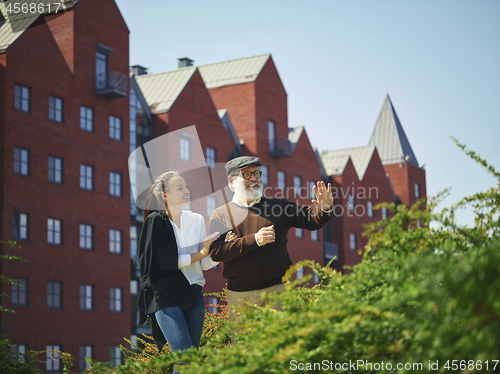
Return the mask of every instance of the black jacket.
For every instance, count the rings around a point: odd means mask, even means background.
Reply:
[[[147,316],[154,313],[158,310],[166,307],[187,305],[194,301],[194,297],[187,279],[178,267],[178,249],[173,228],[165,212],[157,212],[150,213],[145,219],[139,240],[139,252],[138,257],[141,277],[140,281],[141,285],[138,297],[138,311],[137,324],[144,324],[147,320]]]

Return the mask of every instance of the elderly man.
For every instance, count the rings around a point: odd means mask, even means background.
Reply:
[[[292,265],[286,245],[288,232],[292,227],[316,230],[324,226],[331,219],[333,199],[330,184],[326,187],[322,181],[313,187],[316,197],[311,207],[301,206],[285,199],[262,197],[263,186],[261,181],[260,158],[244,156],[228,161],[225,166],[229,187],[235,194],[231,202],[215,210],[210,217],[210,231],[224,233],[231,230],[236,234],[238,239],[231,242],[226,242],[223,235],[210,246],[210,255],[214,261],[225,262],[223,275],[227,280],[227,296],[229,320],[234,321],[239,309],[246,302],[252,304],[263,305],[260,296],[262,292],[272,293],[284,289],[282,278],[288,268]]]

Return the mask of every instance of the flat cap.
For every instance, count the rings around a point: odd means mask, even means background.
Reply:
[[[261,166],[261,162],[259,158],[251,156],[243,156],[232,159],[225,164],[226,174],[228,176],[233,172],[237,170],[240,170],[254,165],[259,166]]]

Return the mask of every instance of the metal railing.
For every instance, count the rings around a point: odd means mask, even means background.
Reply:
[[[114,71],[110,71],[96,75],[96,88],[97,94],[106,96],[117,97],[122,97],[127,95],[127,87],[128,77],[124,74]]]

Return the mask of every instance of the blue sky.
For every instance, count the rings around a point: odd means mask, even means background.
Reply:
[[[500,169],[500,1],[386,1],[280,0],[224,1],[220,0],[146,1],[116,0],[130,31],[130,63],[144,66],[154,73],[177,69],[177,58],[190,57],[199,65],[260,54],[271,53],[288,95],[289,127],[304,126],[313,145],[320,150],[335,149],[366,145],[387,92],[390,97],[420,165],[425,164],[428,195],[435,195],[449,186],[453,189],[443,205],[448,206],[465,196],[495,186],[495,179],[466,156],[448,139],[451,134]],[[473,217],[468,211],[458,215],[460,222],[469,224]]]

